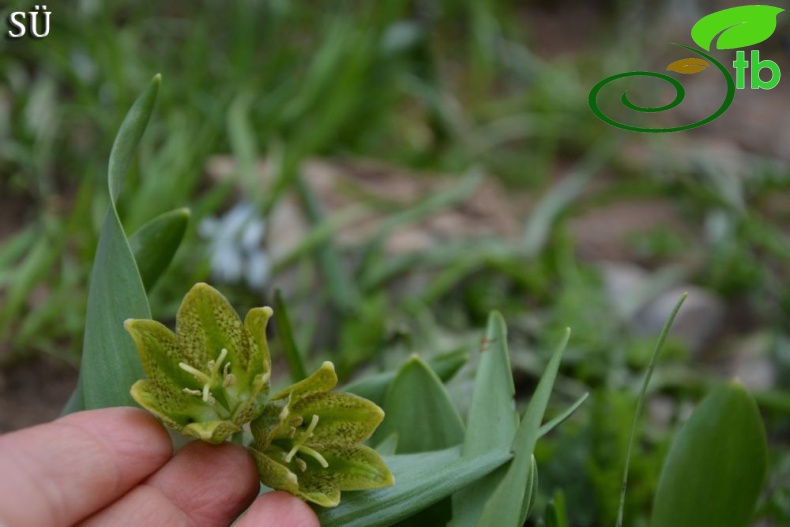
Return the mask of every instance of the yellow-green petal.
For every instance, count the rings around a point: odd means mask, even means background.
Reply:
[[[376,405],[366,399],[351,394],[326,392],[308,395],[292,404],[290,408],[291,412],[303,416],[304,420],[309,422],[312,415],[319,415],[319,421],[313,432],[311,442],[327,445],[340,445],[351,446],[359,443],[369,438],[384,418],[384,412]]]
[[[180,431],[189,423],[197,421],[209,421],[218,419],[216,414],[211,407],[204,405],[199,399],[180,392],[168,383],[163,384],[148,380],[140,380],[133,385],[130,391],[133,398],[139,405],[157,416],[168,425]]]
[[[349,448],[340,448],[332,447],[324,448],[321,452],[328,463],[328,468],[314,470],[308,472],[327,476],[340,490],[351,491],[388,487],[394,483],[394,478],[381,457],[374,449],[361,445]]]
[[[178,347],[176,335],[165,326],[157,321],[145,319],[129,319],[124,322],[124,327],[134,340],[143,369],[149,379],[159,383],[173,382],[178,385],[191,388],[198,388],[199,384],[194,377],[179,367],[179,363],[186,360]]]
[[[284,490],[293,494],[297,493],[299,489],[298,482],[298,477],[284,465],[275,461],[263,452],[251,446],[248,450],[252,455],[257,467],[261,482],[265,485],[277,490]]]
[[[253,345],[253,349],[251,361],[261,361],[265,372],[269,372],[271,367],[270,353],[266,336],[266,329],[273,312],[270,307],[252,308],[245,317],[244,325]]]
[[[192,436],[207,442],[217,444],[223,443],[234,434],[242,430],[240,426],[233,423],[227,420],[216,420],[214,421],[204,421],[191,423],[183,428],[181,431],[184,435]]]
[[[223,348],[228,350],[227,359],[232,365],[232,373],[239,375],[251,366],[257,370],[252,373],[261,373],[262,366],[250,365],[250,342],[240,318],[224,296],[212,287],[204,283],[197,283],[186,295],[176,316],[176,336],[183,355],[187,358],[186,363],[201,370],[211,360],[215,360]]]
[[[290,395],[293,401],[310,394],[318,392],[327,392],[336,386],[338,380],[333,364],[326,360],[318,370],[305,379],[280,391],[271,398],[274,400],[285,398]]]

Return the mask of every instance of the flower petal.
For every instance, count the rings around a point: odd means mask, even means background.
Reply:
[[[180,351],[175,334],[166,327],[157,321],[145,319],[129,319],[124,322],[125,328],[135,342],[143,369],[149,379],[158,383],[174,382],[182,387],[199,388],[199,384],[192,375],[180,368],[177,364],[185,360]]]
[[[374,449],[361,445],[349,448],[335,448],[331,447],[323,449],[322,453],[328,464],[328,469],[318,468],[309,470],[300,479],[300,486],[310,474],[327,475],[340,490],[353,491],[386,487],[394,484],[394,478],[381,457]]]
[[[187,425],[195,421],[209,421],[216,420],[217,416],[213,409],[202,402],[199,398],[180,392],[168,383],[160,383],[149,380],[139,380],[131,387],[131,394],[134,400],[144,408],[157,416],[168,425],[180,431]]]
[[[228,350],[227,360],[231,363],[234,374],[247,371],[250,364],[251,344],[239,317],[224,296],[206,283],[197,283],[186,295],[177,314],[176,321],[176,332],[178,343],[187,363],[199,369],[203,369],[209,361],[217,358],[223,348]],[[253,374],[261,372],[256,370]]]
[[[251,351],[251,363],[259,362],[263,362],[263,373],[270,372],[271,364],[270,356],[266,332],[267,324],[273,313],[270,307],[255,308],[250,310],[245,317],[244,324],[245,328],[249,335],[253,345]]]
[[[248,448],[256,463],[261,482],[266,485],[274,489],[287,491],[293,494],[297,493],[299,489],[298,480],[297,476],[285,466],[275,461],[270,457],[254,447]]]
[[[335,372],[334,365],[326,360],[318,370],[305,379],[280,391],[271,398],[274,400],[285,398],[291,395],[292,400],[297,400],[302,397],[318,392],[327,392],[336,386],[338,380]]]
[[[243,429],[239,425],[226,420],[216,420],[212,421],[208,421],[194,422],[184,427],[181,431],[184,435],[192,436],[207,442],[216,444],[220,444],[224,442],[235,433],[239,432]]]
[[[311,501],[324,507],[336,507],[340,502],[341,494],[340,489],[330,476],[313,472],[309,470],[299,477],[299,490],[295,494],[305,500]]]
[[[303,416],[305,422],[309,422],[312,415],[319,415],[319,420],[313,432],[310,442],[319,443],[325,445],[352,446],[369,438],[383,419],[384,413],[377,405],[363,398],[351,394],[343,393],[324,392],[309,395],[293,403],[290,408],[291,412]]]

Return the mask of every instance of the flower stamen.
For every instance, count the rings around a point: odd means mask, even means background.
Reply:
[[[231,362],[226,362],[221,374],[220,369],[228,354],[228,350],[223,347],[220,353],[216,360],[209,360],[207,366],[209,371],[208,375],[204,372],[184,362],[179,362],[179,367],[183,370],[193,375],[197,381],[203,385],[201,390],[196,390],[184,388],[183,392],[193,395],[200,396],[203,401],[211,405],[215,405],[216,401],[210,390],[219,377],[223,377],[222,387],[228,387],[233,385],[236,379],[234,375],[230,373]]]
[[[300,436],[292,448],[285,457],[285,461],[290,464],[297,452],[301,452],[310,456],[317,460],[323,468],[328,468],[328,463],[324,457],[317,451],[305,445],[306,441],[313,436],[313,433],[319,421],[319,416],[314,414],[308,427]]]

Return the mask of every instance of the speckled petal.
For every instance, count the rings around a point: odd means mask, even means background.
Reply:
[[[200,387],[194,377],[179,367],[178,363],[185,360],[181,353],[177,343],[176,335],[165,326],[157,321],[145,319],[127,319],[124,324],[125,328],[135,342],[143,369],[149,379],[158,383],[164,383],[173,382],[178,385],[195,389]]]
[[[243,372],[250,363],[250,340],[239,317],[227,300],[215,289],[204,283],[197,283],[186,295],[177,314],[176,321],[176,336],[183,355],[187,358],[186,362],[199,369],[203,369],[209,360],[216,359],[223,347],[228,350],[227,360],[231,363],[233,372]]]
[[[256,463],[261,482],[265,485],[278,490],[284,490],[293,494],[297,494],[299,490],[298,477],[285,466],[275,461],[261,451],[253,447],[248,449]]]
[[[305,422],[309,422],[312,415],[319,415],[319,420],[312,437],[311,442],[327,445],[350,446],[357,444],[369,438],[383,419],[384,413],[377,405],[363,398],[350,394],[325,392],[308,395],[291,405],[291,411],[304,417]]]
[[[216,420],[217,416],[211,407],[207,406],[198,398],[182,393],[167,383],[163,384],[148,380],[139,380],[131,387],[131,394],[134,400],[144,408],[157,416],[168,425],[180,431],[187,425],[196,421],[209,421]]]
[[[394,478],[381,457],[375,450],[363,445],[359,445],[351,448],[324,448],[321,452],[329,465],[327,469],[319,468],[315,470],[309,470],[301,479],[300,486],[309,484],[310,473],[327,477],[341,490],[348,491],[387,487],[394,483]]]
[[[210,443],[219,444],[224,442],[235,433],[242,431],[241,427],[227,420],[216,420],[214,421],[204,421],[191,423],[183,428],[182,434],[194,437]]]
[[[313,393],[322,392],[327,392],[336,386],[338,380],[333,364],[326,360],[318,370],[305,379],[280,391],[271,398],[274,400],[285,398],[291,395],[293,401]]]
[[[251,363],[261,362],[263,366],[263,373],[269,372],[271,368],[271,364],[270,355],[266,333],[267,324],[273,313],[271,307],[261,307],[252,309],[245,315],[244,325],[252,343],[251,352]]]

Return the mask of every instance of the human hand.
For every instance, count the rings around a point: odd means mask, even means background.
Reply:
[[[244,449],[234,444],[211,445],[200,442],[192,442],[173,455],[170,439],[163,426],[153,417],[142,410],[131,408],[110,408],[76,413],[46,424],[0,436],[0,527],[127,526],[228,526],[255,500],[247,513],[236,525],[240,527],[319,527],[315,513],[304,502],[284,492],[267,493],[256,500],[259,484],[254,462]]]

